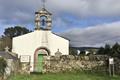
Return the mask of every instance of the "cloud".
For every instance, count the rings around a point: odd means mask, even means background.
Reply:
[[[119,15],[120,17],[120,0],[47,0],[46,5],[46,6],[48,9],[49,10],[53,13],[56,18],[57,15],[57,17],[65,13],[73,14],[73,15],[81,17],[92,16],[117,16]],[[6,23],[10,21],[12,22],[10,23],[14,23],[15,20],[14,17],[17,18],[16,20],[22,23],[30,23],[33,18],[34,20],[34,12],[40,8],[42,4],[41,1],[42,0],[0,0],[0,19],[4,20]]]
[[[63,12],[68,12],[81,16],[81,17],[86,16],[107,16],[120,15],[120,10],[119,12],[120,8],[120,0],[49,0],[48,3],[51,3],[47,6],[51,5],[49,6],[53,8],[53,10],[59,11],[58,12],[60,11]]]
[[[94,22],[94,20],[85,20],[85,23],[79,23],[82,18],[90,17],[94,16],[101,17],[110,17],[114,18],[115,16],[119,17],[120,15],[120,0],[47,0],[46,4],[46,8],[53,14],[53,28],[59,29],[55,31],[62,30],[66,30],[75,26],[80,26],[88,24],[92,24],[97,23],[97,22]],[[4,29],[3,27],[10,25],[19,25],[17,24],[26,25],[31,25],[34,29],[34,18],[35,16],[34,12],[40,9],[42,5],[41,0],[0,0],[0,28],[3,29]],[[100,24],[104,23],[103,19],[102,21],[98,21],[98,23],[99,24]],[[65,16],[69,17],[71,18],[65,18]],[[88,22],[92,21],[91,23]]]
[[[120,22],[113,22],[115,23],[105,24],[94,26],[89,27],[85,28],[74,28],[66,31],[66,32],[59,34],[61,35],[69,39],[70,39],[70,43],[72,46],[81,47],[91,47],[91,46],[95,47],[99,47],[105,45],[106,43],[109,44],[114,44],[116,42],[120,42]]]

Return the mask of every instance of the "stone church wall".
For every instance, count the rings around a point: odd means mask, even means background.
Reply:
[[[109,73],[109,63],[108,61],[109,57],[104,55],[97,55],[83,56],[79,56],[67,55],[64,55],[60,56],[44,56],[43,64],[43,68],[42,72],[45,73],[54,73],[63,72],[78,71],[86,71],[88,70],[92,72],[102,72]],[[21,73],[26,73],[30,74],[30,64],[28,63],[21,63]],[[115,74],[120,74],[120,59],[118,58],[114,58],[114,64]]]
[[[106,56],[97,56],[99,55],[95,56],[97,55],[85,56],[76,56],[68,55],[65,55],[61,56],[44,56],[44,60],[43,64],[44,64],[43,68],[43,72],[45,73],[49,73],[49,72],[53,73],[60,72],[73,71],[78,70],[76,71],[80,70],[78,71],[82,70],[86,70],[99,71],[103,71],[107,72],[108,70],[108,57]]]

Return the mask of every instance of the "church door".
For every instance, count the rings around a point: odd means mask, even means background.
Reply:
[[[44,63],[43,65],[43,63],[45,54],[46,55],[48,55],[48,52],[44,49],[40,49],[36,51],[35,56],[35,72],[42,72],[43,70]]]
[[[38,63],[37,68],[38,70],[36,71],[41,72],[42,72],[43,68],[43,54],[38,54]]]

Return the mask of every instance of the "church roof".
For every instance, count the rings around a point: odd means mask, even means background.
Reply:
[[[23,37],[21,36],[26,36],[26,35],[35,33],[35,31],[31,32],[26,34],[15,37],[12,38],[14,38]],[[53,32],[51,33],[60,37],[70,41],[69,39],[59,35]],[[37,30],[40,31],[49,31],[47,30]]]
[[[12,55],[8,52],[2,51],[0,51],[0,57],[2,57],[8,59],[14,59],[14,60],[18,59],[18,58]]]
[[[37,14],[47,14],[52,15],[52,13],[50,13],[47,9],[43,8],[37,12],[34,13]]]
[[[54,34],[60,37],[70,41],[70,39],[64,37],[52,32]]]

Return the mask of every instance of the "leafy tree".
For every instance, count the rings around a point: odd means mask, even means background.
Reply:
[[[115,43],[112,48],[112,54],[113,52],[112,56],[116,56],[120,57],[120,45],[117,43]]]
[[[112,49],[118,53],[120,52],[120,45],[117,43],[113,45]]]
[[[111,54],[111,48],[109,44],[106,44],[104,50],[104,54],[108,54],[107,55]]]
[[[69,50],[70,55],[77,55],[77,50],[73,48],[70,47]]]
[[[97,54],[103,54],[108,55],[112,57],[119,57],[120,59],[120,45],[117,43],[115,43],[111,48],[110,45],[106,44],[104,48],[102,47],[98,50]]]
[[[85,55],[85,51],[84,50],[80,52],[80,55]]]
[[[5,72],[5,68],[7,67],[7,63],[5,59],[1,57],[0,58],[0,76],[3,77]]]
[[[30,30],[24,27],[18,26],[14,26],[16,27],[10,27],[5,29],[4,34],[6,36],[11,38],[21,35],[31,32]]]
[[[104,54],[106,53],[104,53],[104,49],[105,48],[101,47],[100,48],[97,52],[97,54],[101,54],[99,55]]]
[[[16,26],[14,27],[10,27],[5,29],[4,34],[5,35],[2,35],[1,39],[0,37],[0,52],[1,50],[2,52],[7,45],[10,49],[11,51],[12,45],[12,38],[17,36],[25,34],[31,32],[30,30],[24,27]]]
[[[6,49],[4,48],[8,46],[10,49],[11,51],[12,47],[12,39],[9,37],[3,37],[1,38],[0,39],[0,51],[4,51]]]
[[[106,44],[105,47],[100,47],[100,48],[97,53],[97,54],[106,55],[110,55],[112,52],[112,50],[109,44]]]

